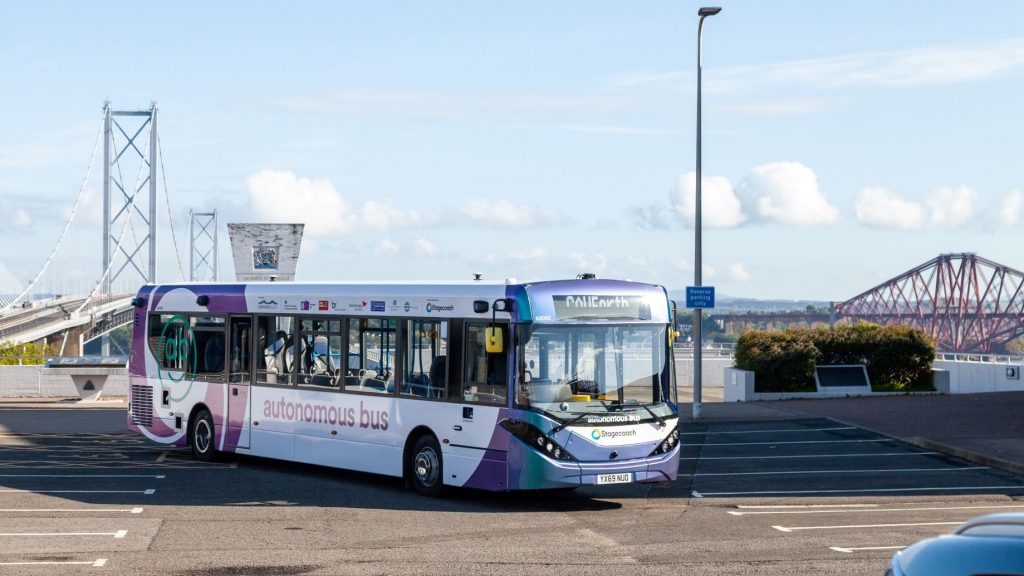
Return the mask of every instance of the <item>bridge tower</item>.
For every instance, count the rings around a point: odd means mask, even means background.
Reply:
[[[134,269],[145,283],[156,282],[157,216],[157,159],[159,142],[157,128],[157,106],[154,102],[148,110],[113,110],[109,101],[105,103],[103,135],[104,141],[103,209],[104,216],[102,250],[102,293],[111,294],[111,286],[121,275]],[[133,173],[125,174],[125,168],[132,168],[134,162],[138,162],[138,173],[134,183],[127,181]],[[135,225],[138,221],[145,233],[141,236]],[[148,201],[142,201],[143,191],[148,188]],[[126,227],[130,227],[130,233],[122,234]],[[125,261],[115,263],[121,255]]]
[[[190,246],[189,281],[206,281],[211,280],[215,282],[218,280],[218,239],[217,210],[207,213],[198,213],[190,210]]]

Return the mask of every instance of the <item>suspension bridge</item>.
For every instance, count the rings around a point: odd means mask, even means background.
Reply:
[[[129,353],[119,348],[117,341],[106,337],[113,331],[132,322],[131,298],[141,284],[158,281],[157,261],[161,252],[172,251],[177,270],[158,279],[163,281],[216,279],[216,252],[200,240],[209,238],[216,242],[216,213],[191,213],[189,270],[187,276],[175,230],[158,127],[158,109],[155,103],[143,110],[115,110],[108,101],[104,106],[90,159],[73,205],[68,209],[53,248],[32,279],[23,285],[10,273],[0,275],[0,342],[39,343],[44,355],[77,356],[92,348],[103,355]],[[158,244],[158,231],[169,231],[170,243]],[[96,199],[96,188],[102,190],[100,199]],[[102,155],[100,170],[95,166]]]

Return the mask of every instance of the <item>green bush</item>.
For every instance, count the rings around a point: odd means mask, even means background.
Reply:
[[[838,365],[861,364],[865,365],[874,390],[890,390],[897,391],[931,389],[931,367],[935,352],[935,345],[923,331],[903,326],[882,326],[863,323],[827,328],[805,329],[789,329],[784,332],[770,331],[748,331],[738,339],[735,358],[737,368],[754,372],[757,392],[791,392],[814,391],[814,365]]]
[[[0,365],[40,365],[45,363],[45,355],[55,355],[57,351],[55,346],[46,347],[42,345],[34,343],[27,343],[5,342],[0,344]]]

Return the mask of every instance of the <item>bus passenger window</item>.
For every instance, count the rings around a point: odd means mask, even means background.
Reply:
[[[256,382],[269,384],[290,385],[294,382],[293,377],[295,362],[294,328],[294,319],[290,317],[260,316],[256,318],[259,335],[258,345]]]
[[[396,343],[395,329],[398,321],[378,318],[354,318],[348,320],[348,342],[346,367],[344,371],[344,391],[386,394],[394,392],[394,380],[393,367]]]
[[[448,321],[407,320],[406,326],[405,367],[403,380],[402,393],[415,396],[438,399],[445,399],[448,379]]]
[[[486,353],[485,330],[489,324],[469,321],[466,325],[465,352],[463,366],[463,401],[505,405],[507,398],[507,379],[509,344],[509,332],[507,324],[502,326],[503,352],[495,354]]]
[[[299,384],[317,387],[339,387],[343,377],[340,366],[341,352],[341,320],[305,319],[301,321],[299,343]]]
[[[193,346],[192,351],[195,355],[195,362],[193,363],[195,380],[223,382],[226,368],[226,326],[225,318],[214,316],[191,316],[189,320]]]

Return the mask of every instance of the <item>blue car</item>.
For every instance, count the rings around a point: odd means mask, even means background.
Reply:
[[[952,534],[924,540],[896,553],[885,576],[973,576],[977,575],[1024,576],[1024,513],[1001,513],[981,516],[968,520],[956,528]]]

